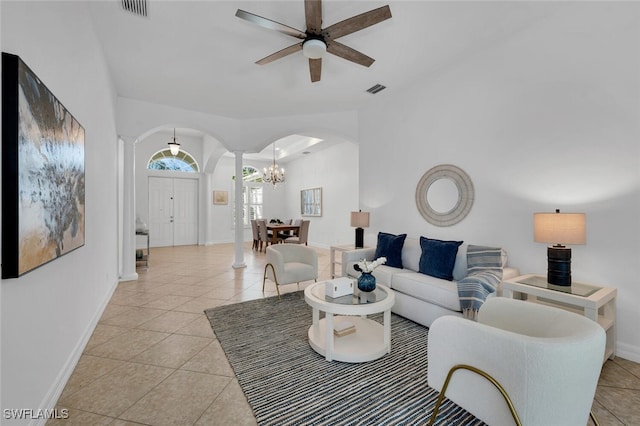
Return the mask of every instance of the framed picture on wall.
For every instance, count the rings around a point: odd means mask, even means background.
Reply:
[[[85,131],[80,124],[36,75],[18,56],[3,52],[2,61],[2,278],[16,278],[34,269],[83,246],[85,242]]]
[[[228,191],[217,190],[213,190],[213,204],[218,205],[227,205],[228,203]]]
[[[322,187],[316,188],[301,190],[301,216],[322,216]]]

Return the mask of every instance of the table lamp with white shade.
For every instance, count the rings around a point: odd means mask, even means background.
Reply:
[[[357,212],[351,212],[351,226],[356,227],[355,234],[355,248],[364,248],[364,228],[369,226],[369,212],[362,212],[361,210]]]
[[[557,208],[555,213],[534,213],[534,241],[546,243],[555,243],[555,245],[547,247],[548,263],[547,283],[562,286],[571,286],[571,249],[565,245],[581,245],[586,244],[586,215],[583,213],[561,213]]]

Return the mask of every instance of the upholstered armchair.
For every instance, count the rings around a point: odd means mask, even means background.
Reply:
[[[453,316],[439,317],[430,327],[428,338],[428,384],[445,396],[488,424],[496,426],[517,424],[543,426],[583,426],[587,424],[605,353],[605,332],[598,324],[580,315],[557,308],[508,298],[496,297],[487,300],[480,309],[477,322]],[[437,418],[438,400],[430,425]]]
[[[317,280],[318,274],[318,259],[316,251],[306,246],[285,244],[279,244],[270,246],[266,248],[266,255],[267,261],[263,278],[263,293],[265,288],[265,282],[267,278],[275,282],[278,296],[280,298],[279,286],[294,283],[311,280]]]

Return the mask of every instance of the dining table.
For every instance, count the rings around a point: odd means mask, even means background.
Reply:
[[[272,244],[278,244],[278,232],[294,231],[297,235],[300,229],[300,225],[287,224],[267,223],[266,229],[272,231]]]

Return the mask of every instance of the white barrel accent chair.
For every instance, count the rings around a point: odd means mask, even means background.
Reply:
[[[318,273],[318,257],[315,250],[306,246],[285,244],[267,246],[266,251],[267,264],[265,266],[262,291],[264,292],[266,279],[268,279],[275,282],[278,296],[280,298],[279,286],[289,284],[312,280],[317,281]]]
[[[585,317],[559,308],[513,299],[495,297],[487,300],[480,309],[477,322],[453,316],[443,316],[435,320],[429,329],[428,342],[428,385],[440,392],[430,425],[435,421],[441,397],[447,397],[486,423],[496,426],[517,424],[536,426],[583,426],[587,424],[604,358],[606,336],[601,326]]]

